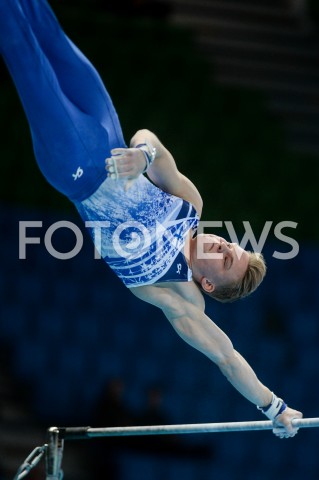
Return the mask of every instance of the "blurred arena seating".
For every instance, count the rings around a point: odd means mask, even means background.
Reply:
[[[265,0],[256,2],[252,0],[235,1],[231,0],[170,0],[171,10],[170,19],[174,24],[192,29],[199,46],[211,62],[213,78],[218,84],[261,91],[267,95],[269,109],[283,122],[287,143],[292,151],[319,154],[319,108],[317,100],[319,91],[319,70],[317,62],[319,47],[317,6],[308,5],[308,1],[280,0]]]

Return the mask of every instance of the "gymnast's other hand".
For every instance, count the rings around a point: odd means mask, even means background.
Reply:
[[[138,176],[144,172],[146,165],[145,155],[140,149],[136,148],[118,148],[111,150],[111,158],[105,159],[106,169],[109,173],[111,178],[115,180],[122,178],[126,178],[130,180],[136,179]]]
[[[280,438],[287,438],[294,437],[297,433],[299,429],[292,425],[292,420],[296,419],[300,419],[304,416],[302,413],[288,407],[281,414],[277,416],[273,423],[274,426],[273,433]]]

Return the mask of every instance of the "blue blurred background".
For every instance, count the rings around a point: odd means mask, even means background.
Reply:
[[[230,336],[236,349],[250,362],[261,381],[308,417],[318,416],[318,294],[319,239],[317,186],[319,165],[319,130],[318,7],[316,2],[288,1],[175,0],[77,1],[51,2],[66,31],[98,68],[116,105],[127,141],[139,127],[152,129],[172,152],[180,169],[196,183],[204,199],[203,220],[232,221],[240,238],[244,232],[242,222],[249,221],[258,239],[266,221],[274,221],[263,252],[270,269],[262,286],[252,297],[229,306],[207,301],[207,314]],[[224,422],[263,419],[258,411],[231,387],[213,364],[178,338],[160,312],[133,297],[101,261],[94,259],[94,248],[72,205],[43,180],[35,165],[27,123],[5,66],[0,64],[1,130],[0,221],[1,225],[0,320],[0,479],[9,479],[33,447],[44,443],[47,426],[88,424],[94,426],[164,423]],[[266,480],[276,475],[293,480],[318,478],[317,429],[304,429],[293,440],[280,441],[269,432],[211,434],[155,439],[119,439],[66,443],[64,470],[67,479],[153,480],[182,478],[186,480],[231,479]],[[63,261],[51,257],[44,246],[44,235],[49,226],[60,220],[69,220],[83,230],[84,246],[75,258]],[[286,220],[299,223],[297,228],[282,231],[299,242],[299,254],[291,260],[276,260],[272,253],[289,251],[291,247],[275,238],[274,225]],[[19,221],[43,221],[42,228],[28,229],[28,236],[40,236],[40,245],[27,245],[27,260],[19,260]],[[69,252],[75,244],[74,234],[67,229],[58,229],[51,239],[56,251]],[[44,478],[43,465],[29,475],[32,479]]]

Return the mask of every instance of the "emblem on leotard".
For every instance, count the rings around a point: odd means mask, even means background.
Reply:
[[[177,269],[176,273],[179,274],[181,273],[182,266],[179,262],[177,265]]]
[[[84,173],[82,168],[80,167],[79,166],[75,174],[72,174],[72,176],[74,179],[75,182],[78,178],[82,177],[83,173]]]

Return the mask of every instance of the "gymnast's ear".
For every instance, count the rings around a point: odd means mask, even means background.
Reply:
[[[215,285],[206,277],[202,277],[201,282],[201,286],[204,291],[208,293],[212,293],[214,290],[215,289]]]

